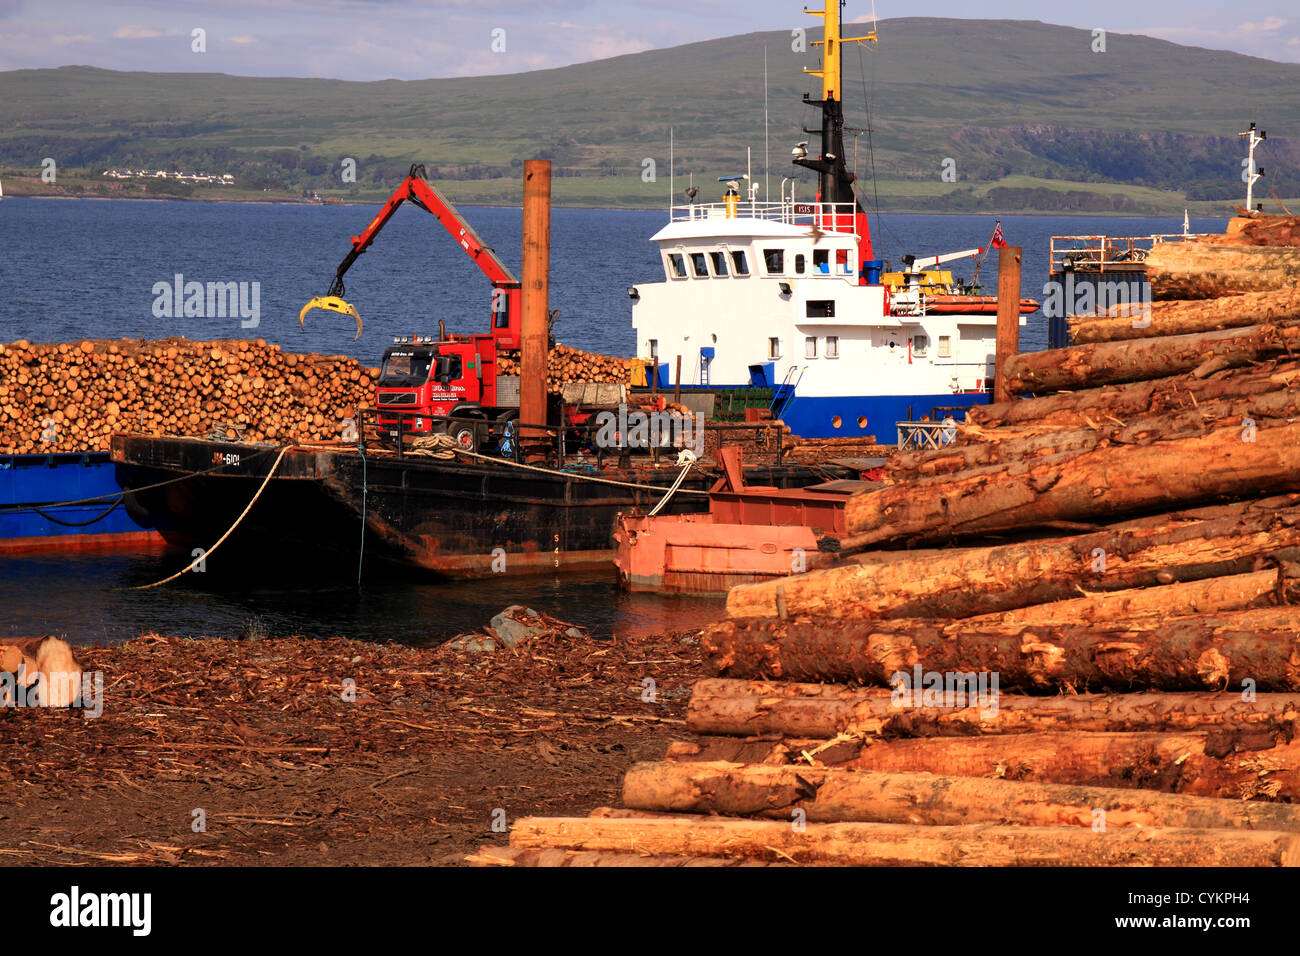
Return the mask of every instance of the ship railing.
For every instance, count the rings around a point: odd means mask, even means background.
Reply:
[[[620,435],[617,444],[605,442],[606,425],[593,415],[587,422],[542,425],[522,423],[516,420],[469,419],[478,425],[479,453],[519,463],[540,453],[546,464],[561,468],[576,458],[586,462],[593,456],[597,467],[603,467],[606,459],[614,459],[623,467],[628,467],[633,456],[648,457],[657,465],[662,458],[675,459],[681,450],[682,444],[662,439],[644,446],[630,443],[627,435]],[[399,459],[412,454],[413,440],[434,433],[422,426],[427,422],[440,430],[468,421],[465,417],[434,416],[414,411],[401,411],[387,408],[363,408],[360,412],[362,427],[358,434],[358,446],[365,452],[370,442],[377,442],[381,448],[391,448]],[[767,421],[740,423],[706,422],[702,449],[710,450],[734,439],[737,434],[760,451],[771,452],[774,462],[780,463],[785,453],[782,428],[776,421]],[[395,420],[395,425],[378,423],[380,415],[386,420]],[[411,426],[414,419],[421,419],[419,430]]]
[[[1197,239],[1210,234],[1194,233],[1176,233],[1118,237],[1099,235],[1080,235],[1052,236],[1050,240],[1050,269],[1052,273],[1073,270],[1092,272],[1119,271],[1131,271],[1141,268],[1151,250],[1162,243]]]
[[[695,221],[739,218],[743,217],[792,225],[816,226],[824,231],[854,233],[856,226],[856,208],[854,203],[821,203],[746,201],[738,197],[733,201],[674,205],[670,207],[670,221]]]

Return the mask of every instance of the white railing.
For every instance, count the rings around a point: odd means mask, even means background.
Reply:
[[[736,218],[749,218],[795,225],[815,225],[824,231],[854,233],[856,223],[854,203],[820,203],[748,201],[738,197],[733,201],[676,205],[670,207],[670,218],[673,222]]]
[[[1052,236],[1050,242],[1050,268],[1052,272],[1063,271],[1068,260],[1069,267],[1083,271],[1101,271],[1130,268],[1145,261],[1147,254],[1159,243],[1199,238],[1208,234],[1180,234],[1155,234],[1147,236],[1114,237],[1096,235]]]

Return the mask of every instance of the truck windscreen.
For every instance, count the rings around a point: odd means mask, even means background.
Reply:
[[[380,375],[378,384],[388,386],[414,386],[424,384],[428,379],[432,359],[432,355],[405,351],[392,351],[386,355]]]

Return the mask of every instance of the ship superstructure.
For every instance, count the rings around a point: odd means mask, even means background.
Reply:
[[[681,355],[683,387],[768,387],[774,390],[773,408],[799,436],[818,437],[874,435],[891,442],[898,420],[962,413],[971,404],[987,401],[994,372],[996,301],[959,285],[940,264],[984,250],[906,259],[897,273],[874,257],[867,215],[855,194],[854,178],[845,161],[840,52],[842,44],[875,38],[841,38],[839,0],[827,0],[824,11],[807,11],[825,20],[822,69],[804,71],[822,77],[822,97],[803,101],[821,111],[820,151],[814,156],[802,142],[793,149],[793,163],[817,172],[817,193],[806,202],[796,199],[794,180],[782,184],[778,201],[759,200],[757,186],[742,176],[721,177],[726,189],[719,202],[697,202],[692,188],[687,205],[671,205],[669,223],[651,238],[658,248],[665,280],[638,284],[631,289],[638,355],[662,376]],[[1021,311],[1033,311],[1038,304],[1025,300]]]

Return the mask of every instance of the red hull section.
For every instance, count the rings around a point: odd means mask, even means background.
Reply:
[[[844,527],[844,507],[849,493],[867,485],[862,482],[838,481],[796,490],[743,485],[739,451],[724,447],[721,457],[726,477],[711,490],[709,514],[642,516],[619,516],[615,532],[615,563],[623,586],[633,590],[663,590],[696,594],[725,593],[730,587],[802,572],[817,551],[817,538]]]

